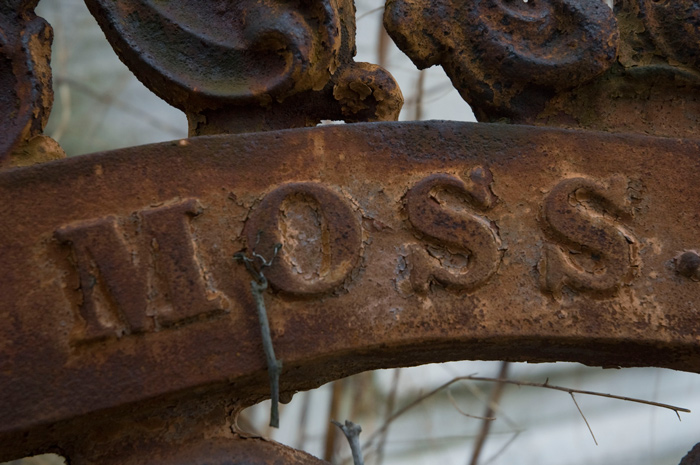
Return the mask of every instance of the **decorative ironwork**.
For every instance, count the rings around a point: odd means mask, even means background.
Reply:
[[[614,12],[600,0],[486,0],[471,2],[455,0],[388,0],[384,20],[389,34],[420,69],[440,63],[479,121],[501,122],[640,133],[668,136],[695,137],[700,123],[700,78],[698,37],[700,33],[700,6],[693,0],[618,0]]]
[[[529,3],[518,0],[488,0],[469,2],[454,0],[388,0],[385,11],[385,23],[388,31],[397,44],[419,68],[440,64],[467,102],[472,105],[478,118],[485,121],[494,121],[504,118],[517,122],[529,122],[545,109],[549,100],[564,92],[588,82],[610,68],[615,59],[619,41],[615,18],[610,10],[601,0],[535,0]]]
[[[63,152],[53,140],[41,134],[48,119],[53,101],[50,64],[51,46],[53,35],[51,27],[34,13],[34,9],[39,0],[7,0],[0,5],[0,135],[0,166],[8,164],[10,155],[14,154],[14,165],[22,165],[64,157]]]
[[[143,0],[85,0],[121,58],[148,87],[163,99],[187,113],[191,135],[247,132],[317,125],[321,120],[374,121],[397,119],[403,100],[397,84],[386,71],[375,65],[354,62],[352,58],[355,52],[355,8],[352,0],[325,0],[285,2],[225,1],[203,7],[202,2]]]
[[[6,265],[0,269],[0,461],[60,449],[74,464],[287,463],[325,463],[304,453],[240,434],[235,423],[240,409],[271,396],[249,272],[233,260],[247,252],[280,251],[265,271],[264,324],[282,364],[278,390],[282,402],[298,391],[368,369],[470,358],[541,361],[567,360],[603,366],[659,366],[700,373],[699,258],[695,224],[700,213],[700,141],[639,134],[695,136],[699,120],[698,82],[700,5],[694,0],[618,0],[614,12],[597,0],[452,0],[389,0],[384,17],[389,32],[420,68],[440,63],[481,120],[520,122],[555,128],[443,122],[360,124],[188,140],[84,156],[47,165],[10,168],[63,155],[59,146],[41,133],[51,107],[50,27],[33,13],[36,0],[17,0],[0,4],[0,154],[3,170],[0,174],[0,255]],[[194,2],[150,0],[85,0],[118,54],[152,91],[188,114],[191,136],[301,128],[327,118],[369,122],[396,119],[403,98],[392,76],[376,65],[354,62],[354,6],[351,0]],[[608,134],[560,127],[599,129],[638,134]]]
[[[227,415],[270,395],[249,272],[232,258],[245,247],[269,258],[278,242],[284,246],[266,274],[274,291],[264,295],[276,357],[284,361],[280,382],[280,398],[362,370],[458,359],[565,360],[608,366],[660,366],[700,373],[699,321],[695,309],[700,293],[687,256],[698,244],[696,230],[676,221],[697,214],[697,203],[678,199],[700,199],[699,141],[500,125],[435,122],[332,126],[268,134],[190,139],[187,145],[166,143],[68,159],[61,163],[6,171],[0,177],[1,217],[14,219],[3,226],[0,255],[13,266],[2,269],[2,296],[0,340],[4,341],[0,384],[4,400],[0,425],[0,459],[41,451],[57,443],[72,456],[97,442],[112,453],[133,450],[105,438],[72,432],[105,421],[132,430],[135,411],[153,412],[174,404],[194,418],[220,416],[219,435],[231,421]],[[259,154],[265,153],[265,176],[260,176]],[[161,440],[177,448],[179,435]],[[165,417],[161,428],[184,419]],[[322,159],[312,155],[323,146]]]

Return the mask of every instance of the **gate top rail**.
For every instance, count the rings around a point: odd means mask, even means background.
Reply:
[[[363,370],[462,359],[497,359],[519,361],[572,361],[601,366],[658,366],[700,373],[700,174],[698,126],[700,115],[700,3],[690,0],[618,0],[612,9],[600,0],[387,0],[383,20],[389,35],[420,69],[440,64],[482,123],[426,122],[396,123],[404,99],[393,77],[378,65],[355,62],[355,7],[351,0],[292,2],[195,2],[151,0],[85,0],[115,50],[142,83],[189,117],[189,139],[66,159],[60,145],[42,133],[51,108],[50,26],[33,12],[38,1],[14,0],[0,5],[0,218],[0,295],[0,461],[57,449],[77,463],[222,463],[233,454],[240,463],[322,463],[298,450],[230,434],[240,409],[269,397],[287,400],[295,393]],[[312,128],[325,119],[364,124]]]

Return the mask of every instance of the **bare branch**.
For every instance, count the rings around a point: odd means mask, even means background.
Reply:
[[[573,392],[569,392],[570,395],[579,412],[587,426],[590,433],[593,439],[595,444],[598,445],[597,441],[590,425],[576,400]]]
[[[471,418],[481,420],[486,422],[490,422],[496,420],[496,417],[492,416],[479,416],[467,413],[461,409],[452,395],[451,391],[447,390],[446,392],[448,399],[455,409],[462,415]]]
[[[401,368],[397,368],[394,373],[391,390],[388,398],[385,418],[389,419],[394,409],[396,399],[396,395],[398,391],[399,381],[401,372]],[[384,460],[384,453],[388,432],[388,428],[382,435],[377,448],[377,456],[376,465],[382,465]]]
[[[77,91],[93,99],[99,103],[112,106],[120,110],[133,115],[155,128],[168,133],[176,137],[182,137],[187,133],[184,129],[173,125],[136,106],[113,95],[115,93],[113,89],[108,93],[101,93],[90,86],[78,80],[66,76],[56,75],[54,78],[54,82],[58,89],[61,97],[62,108],[61,119],[59,125],[52,136],[60,139],[68,126],[71,115],[71,90]]]
[[[467,380],[493,382],[501,382],[514,385],[523,386],[545,388],[564,392],[609,398],[643,404],[671,410],[675,412],[691,413],[689,409],[684,408],[662,403],[635,398],[591,391],[575,389],[548,384],[548,379],[546,383],[536,383],[506,379],[500,380],[493,378],[473,376],[468,376],[457,379]]]
[[[584,390],[575,389],[547,384],[550,382],[542,383],[537,383],[522,381],[484,377],[470,375],[468,376],[456,377],[440,386],[427,393],[420,396],[410,403],[398,410],[386,420],[384,424],[370,435],[369,439],[364,443],[363,450],[370,448],[375,440],[387,429],[392,422],[428,398],[457,382],[466,381],[500,382],[501,383],[522,386],[543,388],[565,392],[571,395],[571,393],[603,397],[643,404],[666,409],[674,411],[680,419],[679,412],[688,413],[692,412],[688,409],[667,404],[629,397]]]
[[[307,420],[309,416],[309,412],[311,407],[311,401],[312,391],[309,391],[302,393],[303,402],[301,407],[301,411],[300,418],[298,424],[298,428],[296,442],[294,448],[304,450],[307,434]]]
[[[509,366],[509,363],[504,361],[501,365],[499,372],[498,379],[499,380],[493,389],[487,406],[485,412],[484,417],[493,417],[495,409],[494,406],[497,406],[503,391],[505,384],[500,381],[506,378]],[[477,465],[484,445],[490,431],[491,423],[490,421],[483,421],[481,429],[473,450],[472,456],[470,461],[470,465]]]
[[[425,70],[419,70],[418,77],[416,83],[415,99],[415,103],[414,120],[418,121],[422,119],[423,115],[423,109],[424,87],[426,72]]]
[[[329,417],[332,418],[337,417],[340,410],[340,405],[344,394],[345,388],[346,380],[343,379],[333,382],[329,408]],[[329,424],[326,433],[323,459],[328,462],[332,462],[336,449],[336,437],[337,433],[332,424]]]
[[[368,16],[377,12],[382,11],[384,10],[384,6],[381,6],[367,11],[361,15],[357,16],[356,23]]]
[[[273,255],[270,260],[267,260],[261,255],[252,250],[253,259],[249,258],[242,252],[234,254],[234,259],[244,264],[247,270],[254,278],[251,282],[251,292],[255,300],[261,331],[263,347],[267,363],[271,394],[271,409],[270,426],[279,428],[279,379],[282,369],[282,361],[275,357],[274,348],[272,343],[271,332],[264,299],[264,294],[268,287],[268,282],[264,275],[262,270],[267,267],[271,266],[274,259],[281,248],[281,244],[275,244]],[[258,272],[253,265],[255,259],[261,260]],[[259,241],[260,232],[257,237],[256,246]]]
[[[492,456],[483,464],[487,465],[494,462],[518,437],[524,430],[516,430],[511,438]]]
[[[360,426],[348,420],[345,421],[345,425],[333,420],[330,421],[341,429],[345,435],[349,443],[351,449],[354,465],[364,465],[364,462],[362,453],[362,449],[359,442],[359,435],[362,430]]]

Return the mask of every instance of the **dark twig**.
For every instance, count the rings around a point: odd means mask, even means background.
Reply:
[[[340,410],[341,399],[345,390],[345,384],[346,380],[343,379],[333,382],[329,410],[329,417],[333,418],[337,417]],[[326,433],[325,444],[323,457],[325,461],[332,463],[336,448],[336,441],[337,431],[333,426],[333,424],[329,424]]]
[[[577,401],[576,400],[573,392],[569,392],[570,395],[581,416],[583,419],[593,439],[595,444],[598,445],[597,441],[590,425],[582,411]]]
[[[418,121],[423,118],[423,107],[424,91],[424,87],[426,72],[425,70],[420,70],[418,76],[416,84],[415,101],[415,105],[414,120]]]
[[[61,94],[70,96],[70,89],[76,90],[101,103],[107,105],[112,106],[126,113],[130,113],[156,128],[178,138],[182,137],[187,134],[184,129],[170,124],[170,123],[154,116],[151,112],[142,110],[141,108],[126,101],[114,96],[115,92],[112,88],[108,93],[102,93],[80,81],[66,76],[56,75],[54,78],[54,84],[61,90]],[[60,137],[65,130],[62,128],[55,134]]]
[[[243,263],[248,271],[255,278],[251,282],[251,292],[255,300],[261,331],[263,347],[265,354],[267,363],[271,394],[271,410],[270,427],[279,428],[279,379],[282,368],[282,361],[276,358],[273,347],[270,328],[264,300],[264,293],[268,287],[268,282],[263,273],[262,270],[272,265],[274,259],[281,248],[281,244],[276,244],[273,253],[273,257],[268,261],[264,257],[252,250],[253,259],[249,258],[242,252],[234,254],[234,259]],[[257,258],[260,261],[259,270],[255,268],[254,263]],[[260,236],[259,232],[256,244],[258,244]]]
[[[370,15],[378,12],[384,10],[384,6],[380,6],[380,7],[375,8],[365,12],[361,15],[357,16],[356,23],[368,16]]]
[[[301,413],[300,418],[298,423],[298,427],[296,443],[294,447],[298,449],[304,450],[307,434],[307,421],[311,405],[311,401],[312,391],[308,391],[303,394],[303,402],[301,408]]]
[[[478,465],[479,459],[484,445],[489,434],[492,422],[487,420],[493,418],[495,411],[495,409],[499,402],[505,385],[501,382],[498,382],[493,388],[483,416],[486,418],[482,423],[482,427],[476,441],[470,462],[470,465]],[[499,380],[505,379],[507,375],[509,364],[509,362],[503,361],[501,365],[498,377]]]
[[[688,413],[692,412],[688,409],[667,404],[650,401],[611,394],[602,393],[594,391],[581,390],[547,384],[549,383],[537,383],[505,379],[501,380],[493,378],[473,376],[467,376],[460,379],[463,379],[476,381],[501,382],[514,385],[536,387],[556,390],[568,393],[582,394],[609,398],[626,401],[648,405],[663,408],[674,411],[678,415],[679,412]]]
[[[457,377],[425,394],[421,395],[411,402],[398,410],[386,419],[382,426],[372,433],[367,440],[363,448],[366,450],[372,446],[375,440],[383,435],[389,427],[391,423],[411,409],[422,403],[426,399],[440,392],[456,382],[470,378],[467,376],[465,377]],[[480,416],[476,418],[482,419]]]
[[[384,29],[383,21],[380,21],[377,42],[377,59],[376,63],[382,67],[386,67],[389,49],[391,42],[390,38],[385,28]]]
[[[279,428],[279,378],[282,367],[282,360],[276,359],[272,342],[270,329],[264,301],[264,292],[268,287],[268,281],[262,276],[262,283],[258,284],[255,280],[251,280],[251,290],[256,302],[263,343],[263,346],[266,358],[271,392],[271,413],[270,426]]]
[[[473,415],[466,412],[461,409],[454,398],[450,390],[447,390],[446,392],[448,399],[455,409],[462,415],[466,417],[484,421],[485,422],[491,422],[497,419],[495,416],[487,416],[489,417]]]
[[[485,465],[492,463],[514,442],[523,431],[521,430],[516,430],[511,438],[492,456],[485,462]]]
[[[354,465],[364,465],[362,450],[359,440],[359,435],[362,430],[360,426],[348,420],[343,424],[332,419],[331,422],[340,428],[345,435],[349,443],[351,449]]]
[[[472,375],[454,378],[440,386],[427,393],[422,395],[412,402],[398,410],[389,418],[385,422],[382,426],[372,433],[364,445],[365,450],[371,447],[373,443],[389,426],[392,422],[405,413],[428,398],[457,382],[464,381],[477,381],[492,382],[523,386],[536,387],[556,390],[568,393],[582,394],[615,399],[648,405],[668,409],[674,411],[680,419],[679,412],[688,413],[692,412],[688,409],[667,404],[622,396],[591,391],[581,390],[551,385],[547,382],[543,383],[535,383],[523,381],[485,377],[481,377]]]
[[[386,419],[390,418],[394,409],[401,371],[401,368],[397,368],[394,373],[391,389],[387,400],[385,417]],[[385,430],[380,439],[377,449],[377,459],[375,463],[378,465],[382,465],[384,460],[384,455],[387,437],[388,435],[388,429]]]

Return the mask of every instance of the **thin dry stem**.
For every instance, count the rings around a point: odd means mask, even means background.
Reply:
[[[311,401],[312,391],[307,391],[302,394],[303,400],[298,428],[295,448],[297,449],[304,450],[305,446],[306,439],[307,433],[307,421],[311,405]]]
[[[569,393],[574,403],[577,408],[587,427],[593,439],[595,444],[598,445],[597,441],[590,425],[582,411],[578,403],[575,398],[575,396],[573,392]]]
[[[268,287],[268,282],[264,275],[262,270],[270,266],[281,248],[281,244],[275,244],[272,258],[267,260],[253,249],[252,253],[253,259],[249,258],[242,252],[234,253],[234,259],[244,264],[248,272],[254,278],[251,282],[251,292],[254,298],[260,326],[263,346],[267,364],[271,395],[271,412],[269,426],[279,429],[279,379],[282,369],[282,361],[275,357],[270,328],[264,300],[264,294]],[[257,270],[254,265],[256,259],[262,261]],[[256,247],[260,241],[261,231],[257,236]]]
[[[384,10],[384,6],[381,6],[367,11],[361,15],[357,16],[356,23],[374,13]]]
[[[518,437],[522,432],[522,430],[516,430],[513,435],[497,452],[484,463],[484,465],[487,465],[495,461]]]
[[[401,371],[400,367],[394,371],[394,375],[390,392],[387,402],[386,414],[385,419],[390,418],[393,412],[395,406],[396,396],[398,389],[399,382]],[[377,456],[376,465],[382,465],[384,458],[384,454],[387,436],[388,434],[388,427],[382,435],[377,449]]]
[[[338,380],[333,383],[330,404],[329,414],[330,418],[335,418],[338,416],[340,409],[340,404],[343,393],[345,380]],[[324,451],[324,460],[328,462],[332,461],[333,456],[335,453],[335,449],[336,429],[329,423],[326,433]]]
[[[462,377],[462,379],[477,381],[496,382],[502,381],[503,383],[521,386],[537,387],[561,391],[563,392],[596,396],[609,398],[637,403],[663,408],[674,411],[678,415],[680,420],[679,412],[688,413],[692,412],[688,409],[667,404],[651,401],[623,396],[592,391],[582,390],[558,386],[548,384],[548,381],[544,383],[537,383],[513,380],[500,380],[493,378],[473,376]]]
[[[383,22],[380,21],[379,29],[378,33],[377,50],[377,64],[382,67],[386,67],[389,48],[390,42],[391,44],[390,38],[384,27]]]
[[[505,379],[508,373],[509,363],[504,361],[502,362],[499,370],[498,379],[499,380],[492,390],[484,415],[484,417],[492,417],[494,414],[495,407],[499,402],[505,385],[501,380]],[[476,441],[470,462],[470,465],[477,465],[482,451],[491,427],[491,421],[483,421],[479,435]]]
[[[72,117],[72,105],[71,90],[68,85],[60,84],[56,84],[61,101],[61,112],[59,121],[51,136],[56,142],[59,142],[68,128]],[[64,41],[59,41],[59,45],[56,50],[56,54],[58,58],[56,65],[54,65],[54,82],[56,82],[58,75],[67,74],[69,57],[69,52]],[[57,16],[57,20],[53,26],[58,35],[63,35],[64,25],[62,20],[61,7],[60,2],[58,5],[59,13]]]
[[[470,414],[466,412],[461,409],[452,395],[451,391],[447,390],[446,392],[448,399],[455,409],[462,415],[471,418],[481,420],[487,422],[495,421],[496,417],[492,416],[481,416]]]
[[[687,413],[692,412],[688,409],[667,404],[629,397],[584,390],[575,389],[552,385],[545,383],[537,383],[522,381],[484,377],[470,375],[468,376],[456,377],[431,391],[419,397],[397,411],[379,428],[370,435],[363,448],[365,450],[372,446],[373,442],[388,428],[391,423],[411,409],[420,404],[421,402],[457,382],[466,381],[498,382],[511,385],[535,387],[561,391],[571,394],[571,393],[589,395],[609,398],[648,405],[662,408],[674,411],[680,419],[680,412]]]
[[[176,137],[182,137],[184,133],[183,128],[176,127],[131,103],[114,96],[118,92],[111,88],[110,93],[101,93],[90,86],[78,80],[63,76],[58,76],[54,79],[54,83],[59,87],[62,99],[68,98],[68,110],[70,113],[70,91],[74,90],[87,96],[102,104],[113,107],[130,114],[142,120],[154,128],[168,133]],[[64,117],[71,118],[69,113],[67,117],[62,113],[61,124],[56,130],[56,134],[60,138],[70,122],[64,123]],[[124,82],[125,86],[129,82]],[[67,94],[63,94],[64,90]]]
[[[348,420],[343,424],[334,420],[331,420],[332,423],[340,428],[345,435],[350,445],[354,465],[364,465],[364,461],[362,451],[359,441],[359,435],[362,430],[360,426]]]
[[[415,107],[414,120],[418,121],[422,119],[423,115],[423,104],[426,70],[420,70],[418,76],[417,83],[416,81],[415,102],[416,100]]]

